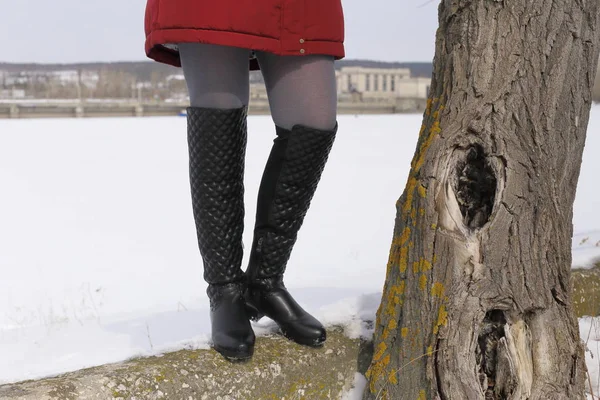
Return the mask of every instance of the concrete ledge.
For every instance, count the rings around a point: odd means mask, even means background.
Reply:
[[[328,329],[328,339],[322,348],[316,349],[300,346],[278,335],[257,337],[254,357],[248,362],[234,364],[226,361],[213,350],[184,350],[156,357],[131,360],[123,363],[108,365],[82,370],[52,378],[0,386],[0,399],[40,400],[61,399],[159,399],[188,400],[292,399],[339,399],[342,393],[351,387],[356,371],[365,372],[372,353],[370,343],[346,337],[340,328]]]

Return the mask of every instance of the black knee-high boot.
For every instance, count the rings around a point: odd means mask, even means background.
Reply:
[[[255,338],[246,309],[243,295],[245,287],[245,278],[241,265],[243,255],[242,242],[244,211],[244,191],[243,180],[247,130],[246,126],[247,108],[226,110],[192,107],[187,109],[189,159],[193,212],[196,225],[199,248],[204,264],[204,278],[209,285],[207,291],[210,302],[210,312],[213,347],[227,359],[246,359],[252,356]]]
[[[266,315],[277,323],[286,337],[298,343],[311,346],[321,346],[326,338],[326,331],[320,322],[301,307],[288,292],[283,282],[283,275],[301,226],[315,192],[337,132],[337,126],[331,131],[319,130],[297,125],[290,130],[277,127],[277,135],[264,172],[259,190],[255,230],[249,265],[246,274],[248,278],[248,287],[246,293],[246,300],[252,319],[257,320]]]

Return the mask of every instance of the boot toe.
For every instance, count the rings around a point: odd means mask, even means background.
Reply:
[[[284,335],[288,338],[300,344],[316,347],[321,346],[326,340],[326,331],[319,321],[313,318],[304,318],[302,319],[280,324],[280,327]]]
[[[258,312],[267,316],[276,322],[285,337],[297,343],[314,347],[322,346],[326,339],[326,331],[322,324],[314,317],[303,309],[294,299],[284,286],[280,277],[276,277],[265,281],[264,286],[256,289],[253,296],[248,297],[247,304],[251,304]]]

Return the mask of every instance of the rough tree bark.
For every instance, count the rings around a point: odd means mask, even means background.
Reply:
[[[584,355],[570,294],[572,210],[585,140],[599,50],[600,8],[598,0],[441,0],[432,88],[406,188],[397,205],[397,216],[381,306],[378,310],[374,338],[374,354],[367,376],[369,382],[364,399],[434,399],[584,399],[585,372]]]

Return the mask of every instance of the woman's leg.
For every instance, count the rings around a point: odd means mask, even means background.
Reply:
[[[266,86],[273,120],[277,126],[286,129],[290,129],[297,124],[319,129],[333,129],[336,123],[337,105],[337,95],[334,62],[334,58],[330,56],[315,55],[311,56],[280,56],[268,53],[260,52],[257,55]]]
[[[254,319],[267,315],[276,322],[287,337],[299,343],[312,346],[320,346],[326,340],[326,332],[321,323],[303,309],[293,298],[283,285],[283,275],[298,233],[318,184],[334,140],[337,129],[336,118],[336,83],[332,57],[320,56],[298,57],[288,56],[284,57],[267,54],[258,54],[259,62],[265,78],[273,119],[276,125],[277,135],[263,175],[259,191],[254,237],[247,274],[249,278],[249,289],[246,296],[248,305],[254,309]]]
[[[180,43],[179,48],[183,70],[189,93],[191,106],[196,107],[227,109],[241,108],[248,105],[249,97],[249,80],[248,63],[249,51],[246,49],[208,44],[192,43]]]
[[[245,278],[241,266],[243,253],[242,240],[244,213],[244,189],[243,185],[246,142],[246,122],[248,98],[248,51],[236,48],[201,44],[181,44],[180,49],[185,78],[190,92],[191,106],[188,110],[188,136],[190,179],[193,211],[197,232],[198,243],[204,266],[204,279],[209,283],[207,292],[211,305],[210,313],[213,347],[228,359],[244,359],[252,356],[255,339],[242,296],[245,284]]]

